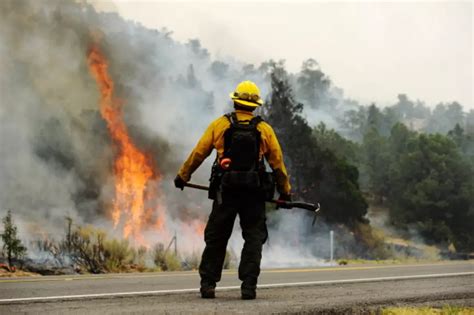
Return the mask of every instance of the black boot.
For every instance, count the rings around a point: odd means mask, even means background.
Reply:
[[[200,288],[201,298],[210,299],[214,299],[215,297],[215,288],[209,287],[202,287]]]
[[[241,286],[241,296],[242,300],[252,300],[256,298],[256,284],[250,283],[244,281]]]
[[[254,289],[242,289],[241,292],[241,296],[242,300],[251,300],[256,299],[256,290]]]
[[[211,299],[215,298],[215,291],[216,283],[212,281],[210,281],[206,279],[202,279],[201,282],[201,286],[200,291],[202,299],[203,298]]]

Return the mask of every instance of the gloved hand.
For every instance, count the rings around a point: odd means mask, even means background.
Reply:
[[[180,189],[183,190],[185,186],[185,182],[186,183],[178,174],[174,180],[175,187]]]

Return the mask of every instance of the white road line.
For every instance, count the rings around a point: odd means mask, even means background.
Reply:
[[[0,303],[3,304],[23,302],[62,300],[82,299],[91,298],[118,297],[132,296],[151,295],[182,293],[195,293],[199,292],[199,288],[191,288],[187,289],[160,290],[148,291],[122,292],[73,295],[56,296],[34,297],[20,298],[0,299]],[[304,282],[282,283],[272,284],[262,284],[258,285],[258,288],[269,288],[282,287],[303,286],[329,284],[354,283],[366,282],[389,281],[396,280],[419,279],[447,277],[457,276],[474,275],[474,272],[461,272],[457,273],[451,273],[431,274],[421,275],[399,276],[386,277],[366,278],[353,279],[316,281]],[[217,291],[240,289],[240,286],[217,287]]]
[[[0,285],[3,283],[46,282],[57,281],[95,280],[112,279],[131,279],[169,277],[182,277],[186,276],[199,277],[198,271],[181,271],[179,272],[159,272],[139,274],[135,273],[129,274],[111,274],[91,275],[69,276],[26,277],[14,278],[0,278]],[[422,264],[396,265],[391,264],[387,265],[365,266],[352,266],[344,267],[340,266],[330,267],[318,267],[295,269],[294,268],[290,269],[286,268],[281,269],[262,269],[261,274],[280,273],[328,272],[335,271],[345,271],[364,270],[383,269],[425,267],[423,266],[432,267],[462,265],[468,264],[474,266],[473,260],[468,262],[450,262]],[[237,274],[237,270],[224,270],[222,275],[233,275]]]

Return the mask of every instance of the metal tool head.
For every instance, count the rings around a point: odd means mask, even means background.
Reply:
[[[320,209],[320,203],[317,203],[317,204],[316,208],[314,212],[316,213],[320,211],[321,207]]]
[[[320,205],[321,204],[317,203],[317,206],[315,210],[314,211],[314,215],[312,223],[312,226],[314,226],[316,222],[318,217],[317,214],[320,211],[321,207],[320,209]]]

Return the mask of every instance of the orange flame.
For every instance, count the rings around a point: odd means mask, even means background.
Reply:
[[[109,73],[107,60],[97,45],[93,45],[88,54],[88,61],[89,69],[97,84],[100,91],[100,112],[107,125],[112,140],[117,150],[117,156],[114,162],[115,194],[111,216],[115,228],[123,221],[123,234],[125,238],[132,237],[136,240],[143,242],[142,232],[144,228],[159,220],[154,217],[154,208],[147,205],[148,201],[156,200],[157,191],[156,184],[151,182],[159,179],[159,174],[150,157],[139,150],[134,144],[128,133],[128,131],[123,119],[122,102],[114,97],[114,83]],[[160,228],[164,226],[160,223]],[[161,217],[159,221],[163,222]]]
[[[201,221],[197,221],[195,226],[195,230],[197,234],[197,235],[202,236],[204,236],[204,233],[206,225],[205,223]]]

